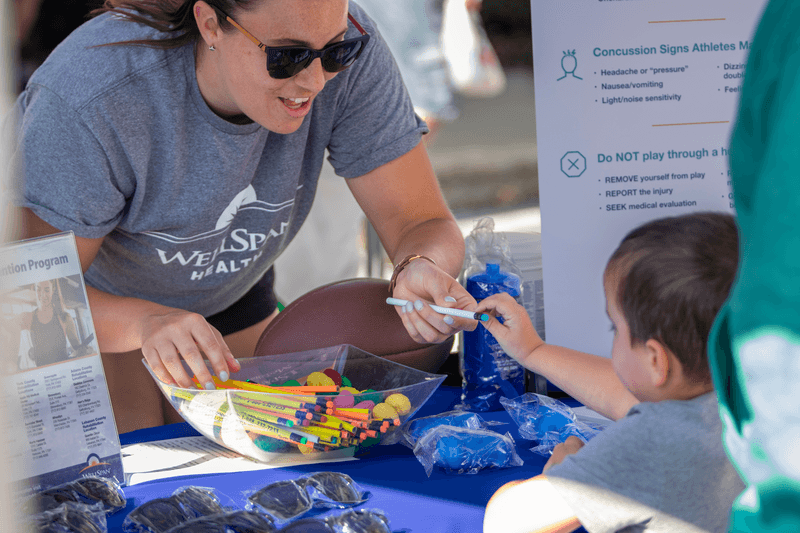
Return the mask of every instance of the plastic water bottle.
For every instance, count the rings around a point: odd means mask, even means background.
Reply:
[[[499,401],[501,397],[516,398],[525,392],[525,372],[523,367],[515,360],[505,353],[497,341],[483,326],[479,325],[473,332],[463,332],[462,384],[461,400],[468,409],[474,411],[487,411],[504,409]],[[485,271],[471,276],[466,280],[466,289],[478,302],[491,295],[505,292],[517,299],[521,293],[521,282],[518,275],[500,270],[499,264],[487,263]]]

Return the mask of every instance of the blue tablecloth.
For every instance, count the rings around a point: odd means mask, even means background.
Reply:
[[[389,517],[392,530],[406,529],[419,533],[448,533],[481,532],[485,506],[495,491],[509,481],[534,477],[542,472],[546,459],[529,451],[532,443],[520,437],[517,426],[505,411],[479,414],[486,420],[506,422],[491,428],[501,433],[510,432],[515,439],[517,452],[524,461],[524,466],[501,469],[484,470],[476,474],[452,475],[435,469],[429,478],[410,448],[400,444],[373,447],[354,461],[279,468],[260,471],[175,478],[150,482],[123,488],[129,503],[125,509],[108,517],[109,532],[120,532],[122,521],[133,508],[152,498],[169,496],[176,489],[190,485],[214,488],[220,493],[231,498],[243,508],[248,494],[274,481],[295,478],[308,473],[322,471],[336,471],[348,474],[365,490],[371,491],[372,496],[361,508],[381,510]],[[190,425],[183,423],[135,431],[120,435],[122,445],[198,434]],[[415,416],[427,416],[451,410],[459,402],[460,388],[442,386]]]

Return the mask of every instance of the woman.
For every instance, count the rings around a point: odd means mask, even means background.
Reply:
[[[38,367],[63,361],[70,357],[84,354],[85,349],[81,345],[74,322],[67,312],[63,308],[56,280],[46,280],[35,283],[35,288],[37,307],[30,312],[24,312],[18,315],[13,321],[14,329],[4,325],[9,331],[13,329],[13,334],[9,336],[10,342],[9,353],[16,355],[19,351],[20,333],[25,330],[29,331],[32,345],[28,352],[28,357]],[[67,340],[72,349],[67,346]]]
[[[201,383],[214,387],[202,354],[223,381],[240,368],[234,358],[251,356],[260,333],[275,314],[271,264],[294,236],[311,206],[324,150],[377,230],[390,257],[398,266],[394,296],[419,303],[400,314],[411,336],[419,342],[439,342],[472,323],[437,315],[424,302],[468,308],[475,302],[454,280],[463,260],[463,238],[444,201],[420,137],[427,127],[417,118],[387,48],[362,9],[346,0],[219,0],[167,2],[108,0],[97,16],[79,28],[57,48],[35,74],[16,105],[21,119],[17,159],[25,178],[15,198],[24,211],[24,237],[71,229],[75,233],[119,432],[163,423],[162,397],[140,362],[143,355],[159,379],[186,387],[193,385],[180,360],[184,359]]]

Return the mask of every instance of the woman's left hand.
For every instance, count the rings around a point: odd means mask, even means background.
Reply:
[[[477,306],[476,300],[451,276],[432,263],[424,259],[416,259],[407,265],[397,276],[393,297],[409,301],[408,305],[397,309],[404,324],[411,337],[417,342],[423,344],[441,343],[457,332],[462,330],[473,331],[479,322],[474,320],[440,314],[430,308],[430,304],[446,307],[474,311]]]

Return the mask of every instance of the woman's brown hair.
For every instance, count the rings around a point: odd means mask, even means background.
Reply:
[[[130,21],[147,25],[165,34],[165,38],[126,41],[112,44],[128,44],[166,48],[176,48],[196,41],[200,35],[192,9],[199,0],[105,0],[102,6],[92,11],[91,16],[97,16],[107,12],[113,12]],[[225,18],[225,14],[234,16],[237,11],[245,10],[259,0],[203,0],[216,10],[220,26],[224,31],[232,27]]]

